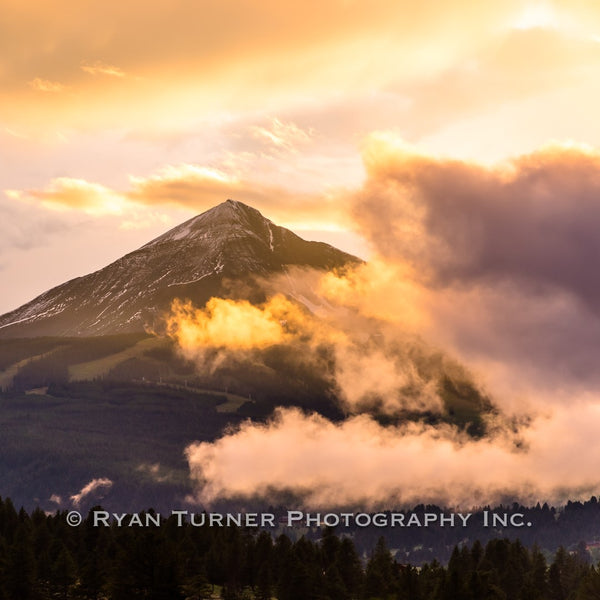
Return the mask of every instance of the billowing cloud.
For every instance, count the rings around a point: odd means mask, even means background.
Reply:
[[[74,507],[81,506],[81,502],[97,492],[105,492],[112,487],[113,483],[109,478],[95,478],[87,484],[76,494],[70,497]]]
[[[375,137],[365,154],[370,179],[355,204],[354,212],[363,230],[383,256],[408,261],[439,284],[504,279],[518,280],[524,285],[545,285],[565,289],[594,307],[600,298],[600,286],[590,274],[589,266],[600,250],[600,242],[595,232],[600,219],[600,177],[600,152],[573,147],[551,146],[491,168],[449,159],[438,159],[389,144]]]
[[[225,347],[233,350],[242,349],[260,348],[283,342],[286,338],[284,322],[289,313],[291,306],[283,297],[274,297],[262,308],[253,305],[246,301],[236,301],[212,297],[203,309],[196,309],[189,303],[174,302],[167,323],[167,333],[175,338],[182,349],[188,355],[206,347]]]
[[[360,353],[356,346],[338,344],[336,351],[336,381],[343,395],[343,399],[354,412],[357,407],[369,407],[369,401],[376,399],[376,408],[384,414],[394,414],[401,410],[415,412],[444,413],[444,404],[440,394],[440,380],[436,377],[429,378],[420,372],[410,354],[403,355],[400,351],[395,353],[376,348]]]
[[[577,410],[563,409],[537,419],[518,441],[504,436],[476,441],[464,438],[451,428],[433,428],[414,424],[401,427],[382,427],[366,415],[356,416],[342,423],[334,424],[317,415],[308,416],[295,409],[280,410],[268,424],[245,423],[235,432],[227,434],[215,442],[196,443],[188,447],[187,455],[192,475],[198,483],[197,501],[208,504],[219,498],[261,495],[272,499],[279,492],[293,492],[308,507],[388,508],[424,502],[467,508],[507,500],[529,502],[584,497],[596,492],[600,483],[596,458],[600,448],[597,432],[600,422],[600,405],[577,405]]]
[[[429,316],[426,310],[425,303],[428,297],[428,292],[417,280],[416,273],[408,265],[375,258],[343,273],[333,272],[322,273],[310,283],[313,289],[327,301],[343,307],[364,317],[376,319],[391,324],[401,326],[404,331],[417,334],[425,330],[429,323]],[[276,279],[276,285],[282,285],[283,281]]]
[[[213,298],[202,308],[196,308],[188,303],[175,302],[167,319],[167,334],[174,339],[183,355],[197,364],[200,371],[215,371],[220,368],[246,362],[267,372],[271,370],[261,352],[274,348],[284,352],[290,362],[303,365],[332,385],[344,411],[352,413],[374,410],[382,414],[395,415],[408,411],[415,413],[442,414],[446,409],[441,392],[442,379],[447,378],[468,385],[474,403],[477,385],[467,371],[441,352],[429,347],[401,326],[363,315],[351,304],[344,305],[343,294],[338,298],[329,290],[326,294],[318,292],[318,282],[324,273],[291,271],[286,276],[266,284],[286,290],[287,297],[277,293],[262,305],[251,305],[247,301]]]
[[[562,385],[600,384],[592,364],[600,346],[600,326],[598,310],[600,287],[592,269],[600,250],[597,229],[600,222],[600,152],[573,146],[550,146],[493,167],[486,167],[468,162],[428,156],[382,136],[373,138],[364,155],[370,178],[355,199],[354,214],[358,224],[379,253],[389,261],[403,265],[420,289],[425,311],[430,315],[432,326],[428,329],[442,342],[455,344],[472,360],[504,362],[515,367],[514,380],[528,370],[528,376],[537,371],[536,385],[554,387],[560,378]]]

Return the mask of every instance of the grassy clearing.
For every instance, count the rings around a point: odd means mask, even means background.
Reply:
[[[6,370],[13,365],[24,360],[45,355],[50,351],[60,346],[64,346],[70,340],[67,338],[47,337],[35,338],[0,339],[0,371]]]
[[[202,395],[218,397],[225,397],[226,401],[221,403],[216,406],[216,411],[220,413],[235,413],[239,407],[248,401],[249,398],[215,389],[202,388],[184,384],[171,382],[159,383],[155,382],[153,385],[176,390],[180,390]],[[176,381],[183,381],[186,379],[182,376],[176,376],[171,378]]]
[[[220,392],[227,397],[227,402],[221,404],[216,407],[217,412],[226,413],[233,413],[237,411],[242,405],[248,401],[248,399],[238,395]],[[209,392],[209,390],[204,390],[205,392]],[[211,393],[215,393],[214,391]]]
[[[11,386],[13,379],[20,369],[30,362],[42,359],[51,355],[61,347],[58,347],[45,353],[29,357],[26,358],[9,366],[0,372],[0,390],[5,389]]]
[[[73,364],[69,366],[69,381],[75,381],[92,380],[107,374],[113,368],[123,361],[133,358],[142,356],[145,351],[163,346],[167,343],[164,338],[152,337],[141,340],[133,346],[121,351],[99,359],[77,364]]]

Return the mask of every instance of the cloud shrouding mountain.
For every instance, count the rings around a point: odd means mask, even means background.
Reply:
[[[185,357],[196,362],[200,370],[215,370],[224,365],[242,361],[267,370],[260,350],[270,347],[279,347],[291,350],[292,362],[312,371],[334,385],[345,410],[350,414],[375,407],[384,414],[393,415],[406,410],[421,412],[440,413],[444,405],[436,387],[443,373],[452,373],[459,379],[467,379],[468,375],[442,355],[432,352],[411,336],[392,326],[384,335],[381,330],[381,322],[366,318],[339,305],[325,304],[332,296],[313,296],[313,300],[324,303],[315,308],[318,314],[313,314],[279,293],[259,307],[244,301],[214,298],[203,308],[196,308],[189,304],[174,303],[167,324],[168,334],[176,341]],[[316,282],[320,275],[310,271],[296,271],[293,284],[298,287],[305,280]]]
[[[354,199],[353,210],[356,221],[381,258],[344,275],[314,276],[310,286],[321,300],[298,324],[298,332],[318,327],[344,334],[335,346],[340,365],[336,378],[347,399],[365,377],[369,387],[385,381],[385,350],[418,339],[433,341],[476,368],[480,385],[488,389],[505,412],[527,415],[530,420],[515,434],[500,426],[482,440],[468,439],[449,425],[382,427],[364,413],[337,424],[292,410],[282,410],[267,424],[247,423],[213,443],[193,444],[187,450],[192,476],[199,482],[198,501],[211,502],[217,498],[293,491],[310,506],[373,506],[431,501],[468,506],[504,500],[556,500],[590,495],[600,487],[596,466],[600,382],[594,360],[600,350],[600,323],[597,307],[600,286],[593,269],[600,250],[596,233],[600,218],[600,155],[588,149],[552,146],[492,168],[420,154],[379,136],[364,150],[369,179]],[[349,348],[362,348],[357,342],[367,323],[374,324],[383,352],[343,354]],[[388,374],[399,374],[410,358],[394,353]],[[396,383],[387,390],[383,382],[378,390],[385,398],[398,390]]]

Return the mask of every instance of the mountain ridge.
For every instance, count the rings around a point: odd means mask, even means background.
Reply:
[[[295,265],[324,269],[333,269],[362,261],[323,242],[309,242],[266,218],[256,209],[235,200],[228,200],[175,227],[103,268],[60,284],[12,311],[0,316],[0,338],[33,337],[46,335],[75,336],[103,335],[140,331],[153,324],[174,298],[188,298],[201,305],[214,295],[224,296],[230,293],[227,282],[246,282],[251,279],[283,271],[289,266]]]

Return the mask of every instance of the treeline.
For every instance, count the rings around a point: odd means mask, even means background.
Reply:
[[[527,549],[519,540],[493,539],[484,547],[478,542],[455,548],[446,567],[434,561],[419,568],[395,560],[382,537],[367,556],[359,557],[351,537],[341,537],[326,529],[319,540],[311,541],[303,537],[293,542],[283,534],[275,539],[267,532],[236,527],[180,526],[174,517],[157,526],[130,526],[126,518],[120,526],[94,526],[91,514],[79,526],[69,527],[65,512],[48,515],[38,509],[30,514],[23,510],[17,512],[10,500],[0,500],[0,599],[5,600],[87,599],[130,600],[138,599],[175,600],[211,598],[258,600],[375,600],[593,600],[600,597],[600,571],[591,565],[584,545],[569,554],[561,547],[549,563],[538,548]]]
[[[564,506],[557,508],[538,503],[531,508],[516,503],[472,510],[473,514],[466,526],[451,527],[441,526],[437,522],[425,527],[416,527],[348,528],[341,532],[351,534],[358,549],[371,548],[376,544],[378,536],[383,535],[390,546],[399,550],[407,562],[414,564],[421,564],[437,559],[447,563],[453,547],[464,540],[471,542],[479,540],[483,543],[495,538],[504,537],[514,540],[519,539],[527,547],[537,545],[545,550],[554,551],[560,546],[573,548],[580,542],[600,542],[600,503],[596,496],[592,496],[588,501],[568,501]],[[520,514],[524,523],[531,522],[531,527],[518,527],[498,525],[486,527],[482,515],[483,510],[499,514]],[[409,511],[400,511],[406,514],[413,513],[419,516],[421,521],[424,513],[438,513],[444,510],[437,506],[420,504]]]

